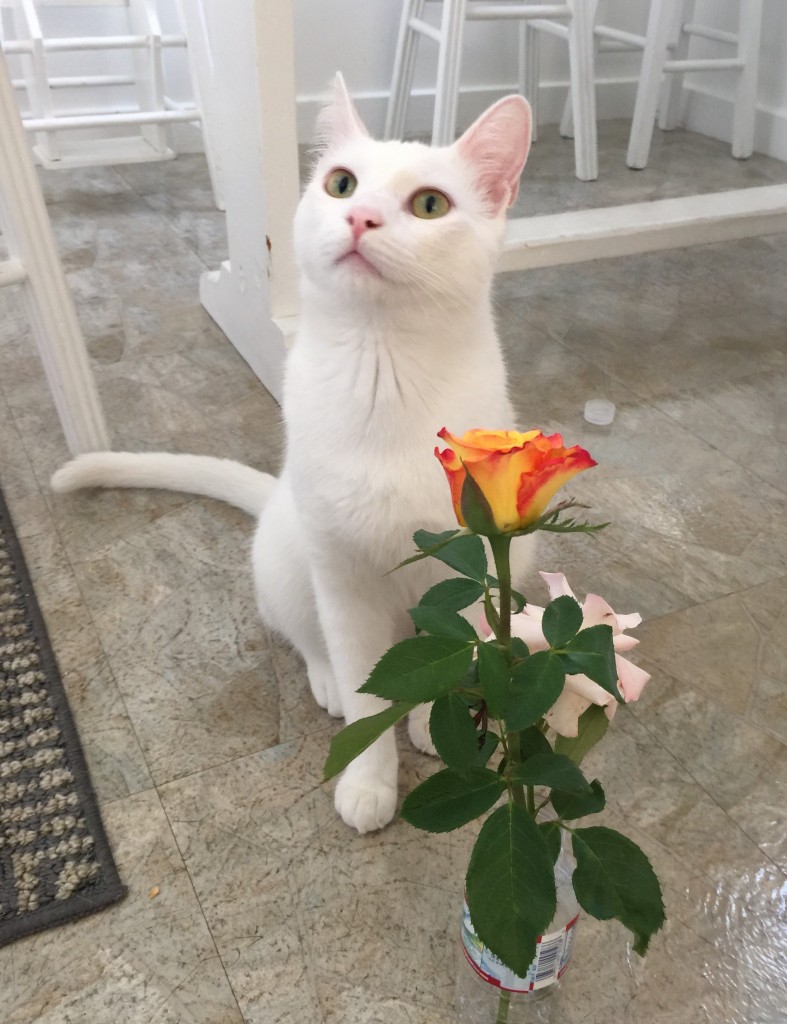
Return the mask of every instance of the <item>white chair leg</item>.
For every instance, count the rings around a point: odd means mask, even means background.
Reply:
[[[753,153],[756,109],[756,99],[758,63],[761,36],[762,0],[740,0],[738,39],[738,55],[744,60],[744,67],[740,73],[735,98],[732,138],[732,156],[738,159],[748,158]]]
[[[403,136],[407,106],[412,87],[419,35],[409,27],[410,18],[423,16],[424,0],[405,0],[397,42],[384,134],[384,139],[397,139]]]
[[[466,0],[443,0],[443,12],[440,49],[438,64],[435,107],[432,140],[433,145],[450,145],[455,139],[464,23],[465,19]]]
[[[0,224],[7,237],[9,253],[24,268],[25,276],[21,283],[36,343],[69,449],[72,454],[110,448],[108,434],[79,323],[58,257],[50,224],[17,109],[5,61],[0,54]]]
[[[540,40],[539,33],[526,21],[520,21],[519,26],[519,65],[521,89],[523,94],[530,104],[532,113],[532,142],[537,141],[537,135],[539,108],[540,52]]]
[[[569,59],[571,79],[571,93],[575,127],[575,165],[577,178],[587,181],[598,179],[598,167],[594,59],[594,30],[596,9],[598,0],[571,0],[572,16],[568,27]]]
[[[681,71],[665,75],[660,98],[658,124],[660,129],[667,131],[675,129],[679,125],[680,117],[684,75]],[[670,54],[673,60],[684,60],[688,58],[691,35],[683,31],[683,25],[693,21],[695,0],[677,0],[670,37],[675,42]]]
[[[652,0],[642,64],[633,117],[627,155],[627,166],[637,169],[644,168],[647,164],[652,137],[664,63],[667,59],[670,30],[672,26],[675,0]]]

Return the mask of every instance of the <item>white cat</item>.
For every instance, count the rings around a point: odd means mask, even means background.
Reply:
[[[455,527],[447,483],[434,454],[437,430],[446,425],[455,435],[475,426],[510,430],[515,424],[490,303],[491,282],[505,226],[505,211],[515,197],[530,143],[530,110],[525,100],[515,95],[497,102],[451,147],[431,148],[420,143],[371,140],[338,75],[332,99],[321,116],[319,158],[295,217],[295,242],[301,277],[300,330],[287,362],[283,409],[288,439],[284,466],[279,479],[230,461],[190,455],[101,453],[80,456],[55,473],[51,484],[57,492],[92,486],[158,487],[212,496],[234,504],[259,518],[252,558],[259,612],[266,624],[289,639],[305,658],[312,691],[320,706],[350,722],[380,710],[385,702],[357,691],[384,650],[413,631],[407,612],[430,585],[451,572],[431,558],[383,576],[413,551],[412,534],[418,527],[438,531]],[[345,822],[362,833],[385,826],[394,814],[397,797],[397,755],[391,730],[346,768],[335,789],[335,806]],[[409,735],[419,749],[431,751],[427,705],[410,714]]]

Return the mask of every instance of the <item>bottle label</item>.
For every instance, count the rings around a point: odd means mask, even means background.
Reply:
[[[559,980],[569,965],[578,915],[569,921],[562,929],[549,932],[538,938],[536,954],[524,977],[520,977],[503,964],[501,960],[484,945],[478,937],[472,924],[466,900],[463,900],[461,936],[464,953],[468,961],[479,976],[492,985],[513,992],[529,992],[547,987]]]

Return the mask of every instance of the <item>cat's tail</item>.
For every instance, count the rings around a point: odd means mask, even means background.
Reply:
[[[51,478],[52,490],[62,492],[97,487],[155,488],[201,495],[219,499],[235,506],[255,517],[260,515],[276,482],[273,476],[231,460],[197,455],[160,453],[133,453],[104,451],[80,455],[56,471]]]

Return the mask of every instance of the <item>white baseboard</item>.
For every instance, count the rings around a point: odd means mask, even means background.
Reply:
[[[632,79],[600,80],[597,84],[598,119],[630,117],[634,104],[636,81]],[[487,107],[503,96],[517,91],[517,86],[513,84],[506,87],[480,87],[462,90],[459,100],[459,127],[466,126]],[[408,108],[405,134],[430,134],[435,93],[430,89],[413,92]],[[388,100],[388,92],[373,92],[353,96],[361,117],[372,135],[380,137],[383,131]],[[554,124],[560,121],[569,83],[551,82],[541,84],[539,96],[539,124]],[[297,131],[299,144],[308,144],[312,139],[315,120],[323,101],[320,96],[299,96],[297,103]]]
[[[731,98],[717,95],[687,82],[683,122],[688,129],[724,141],[731,143],[733,104]],[[758,152],[787,162],[787,109],[768,108],[759,106],[756,113],[754,148]]]

